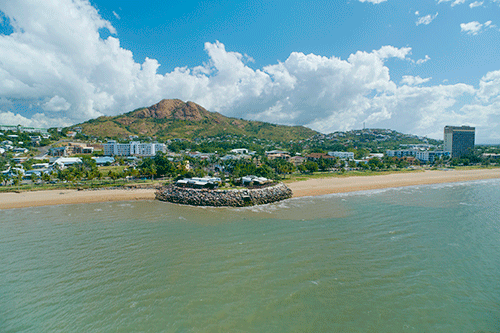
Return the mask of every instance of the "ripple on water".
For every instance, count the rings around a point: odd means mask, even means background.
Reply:
[[[451,185],[427,186],[363,193],[292,199],[280,203],[248,208],[210,208],[188,207],[155,202],[109,203],[0,211],[0,296],[0,330],[8,332],[25,331],[95,332],[124,330],[139,331],[268,331],[278,332],[301,331],[401,331],[406,329],[437,332],[470,331],[497,331],[500,298],[498,254],[500,249],[499,182],[486,181]]]

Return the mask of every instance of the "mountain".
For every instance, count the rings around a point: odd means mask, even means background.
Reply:
[[[176,99],[165,99],[149,107],[142,108],[120,115],[112,117],[104,116],[79,124],[70,127],[70,130],[80,126],[83,134],[98,137],[127,138],[131,135],[154,137],[159,140],[178,138],[192,139],[196,137],[210,137],[226,135],[244,135],[261,139],[269,139],[275,141],[299,140],[309,138],[320,133],[302,126],[287,126],[227,117],[215,112],[208,111],[198,104],[191,102],[186,102]]]

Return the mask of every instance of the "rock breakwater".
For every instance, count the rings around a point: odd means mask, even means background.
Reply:
[[[174,203],[198,206],[213,206],[220,207],[224,206],[239,207],[266,204],[284,200],[292,197],[292,191],[283,182],[276,185],[263,188],[253,189],[229,190],[220,190],[202,189],[184,188],[173,185],[169,185],[159,189],[156,193],[156,199],[169,202]]]

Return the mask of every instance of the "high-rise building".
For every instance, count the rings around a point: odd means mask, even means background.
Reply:
[[[444,131],[444,151],[449,151],[452,158],[459,158],[463,156],[473,152],[475,143],[475,127],[463,126],[459,127],[453,126],[445,126]]]

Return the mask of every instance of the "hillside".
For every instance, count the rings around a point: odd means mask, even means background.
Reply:
[[[71,129],[78,127],[82,128],[82,133],[90,136],[99,137],[127,138],[131,135],[154,137],[159,140],[178,138],[192,139],[196,137],[211,137],[231,134],[280,141],[299,140],[311,137],[320,133],[302,126],[286,126],[226,117],[216,112],[211,112],[192,102],[186,102],[176,99],[165,99],[149,107],[142,108],[120,115],[112,117],[103,116],[71,127]]]

